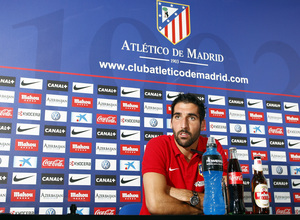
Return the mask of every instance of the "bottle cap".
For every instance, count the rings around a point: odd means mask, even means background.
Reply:
[[[215,138],[213,137],[208,137],[207,145],[211,144],[215,144]]]

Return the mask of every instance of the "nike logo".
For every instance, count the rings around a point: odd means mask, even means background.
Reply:
[[[170,168],[169,167],[169,171],[174,171],[180,169],[178,168],[172,168],[174,169]]]
[[[289,109],[295,107],[297,105],[293,105],[289,106],[285,105],[285,109]]]
[[[225,138],[226,137],[217,139],[219,142],[225,139]]]
[[[24,81],[23,79],[21,83],[22,86],[26,86],[38,83],[40,81],[31,82],[27,82],[29,83],[25,82]]]
[[[251,140],[251,144],[255,145],[256,144],[262,142],[264,140],[256,141]]]
[[[18,132],[24,132],[35,128],[37,127],[25,128],[21,128],[20,125],[17,129]]]
[[[18,182],[32,177],[35,175],[30,175],[32,176],[29,176],[21,178],[17,178],[17,176],[14,176],[14,180],[13,178],[14,182]]]
[[[122,131],[121,137],[124,138],[132,136],[138,133],[138,132],[133,133],[129,134],[124,134]]]
[[[300,142],[296,142],[298,143],[289,143],[288,145],[291,147],[299,144]]]
[[[167,94],[167,98],[170,99],[172,99],[178,96],[178,93],[177,95],[173,95]]]
[[[83,133],[87,131],[88,131],[90,130],[77,131],[76,131],[73,129],[71,133],[73,134],[71,135],[75,135]]]
[[[121,179],[121,183],[124,184],[135,180],[139,178],[138,177],[136,178],[125,180],[123,178]]]
[[[88,178],[88,176],[80,178],[76,179],[73,179],[73,177],[70,178],[70,183],[78,182],[78,181]]]
[[[214,99],[210,98],[209,97],[209,102],[214,102],[224,99],[222,98]]]
[[[259,103],[260,103],[260,101],[256,102],[250,102],[249,100],[248,105],[250,106],[255,105]]]
[[[77,87],[77,85],[76,85],[72,88],[75,90],[81,90],[87,88],[92,86],[90,86]]]
[[[300,185],[300,182],[298,183],[293,182],[292,185],[295,187],[299,185]]]
[[[139,90],[126,91],[124,89],[120,92],[124,95],[125,95],[136,92]]]

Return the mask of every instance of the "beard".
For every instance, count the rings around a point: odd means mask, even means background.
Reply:
[[[186,130],[180,130],[180,131],[176,133],[174,131],[174,136],[176,141],[181,147],[186,148],[190,147],[195,141],[197,141],[200,135],[200,130],[193,135],[189,132]],[[186,139],[183,140],[179,138],[179,134],[182,132],[184,132],[188,134],[190,138]]]

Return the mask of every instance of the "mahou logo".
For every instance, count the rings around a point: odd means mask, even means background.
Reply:
[[[172,112],[171,108],[172,110],[171,105],[167,105],[166,108],[167,108],[166,112],[167,110],[167,114],[171,114],[171,110]]]
[[[252,160],[254,160],[254,157],[257,156],[261,156],[261,160],[268,160],[268,158],[267,151],[252,151]]]
[[[70,145],[70,152],[73,153],[91,153],[92,149],[92,143],[88,142],[71,142]]]
[[[26,103],[33,104],[41,104],[42,96],[42,94],[26,93],[19,93],[19,103],[24,103],[28,104]]]
[[[93,98],[79,97],[72,97],[72,107],[78,107],[89,108],[93,108]]]
[[[264,121],[264,113],[260,112],[248,112],[249,120],[260,121]]]
[[[283,127],[272,126],[268,126],[268,131],[269,135],[279,135],[283,136],[284,134]]]
[[[294,201],[298,203],[300,202],[300,193],[293,193]]]
[[[121,110],[123,111],[127,111],[140,112],[140,104],[141,103],[137,102],[121,101]]]
[[[65,159],[64,158],[44,157],[42,159],[42,168],[46,168],[59,169],[64,169],[65,161]]]
[[[226,113],[225,109],[220,109],[210,108],[209,111],[209,117],[220,118],[226,118]]]
[[[120,191],[120,202],[141,202],[141,192],[139,191]]]
[[[114,207],[97,207],[99,208],[94,208],[94,215],[116,215],[116,208]]]
[[[15,142],[15,150],[24,151],[38,151],[38,147],[39,141],[37,140],[25,140],[17,139]]]
[[[286,124],[287,123],[289,123],[300,124],[300,116],[296,115],[285,115]]]
[[[11,201],[14,202],[34,202],[35,200],[35,190],[18,189],[12,189],[11,194]]]
[[[140,145],[127,145],[121,144],[120,146],[121,150],[120,148],[120,154],[123,155],[140,155]]]
[[[90,190],[69,190],[68,193],[68,201],[71,202],[90,202]]]
[[[289,153],[289,155],[290,161],[295,162],[300,162],[300,153]]]
[[[104,124],[113,125],[117,125],[117,116],[115,115],[99,114],[97,114],[97,124]]]
[[[13,116],[13,108],[5,107],[0,107],[0,118],[12,118]]]

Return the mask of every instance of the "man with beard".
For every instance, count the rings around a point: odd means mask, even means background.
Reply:
[[[143,185],[143,201],[140,215],[146,215],[153,214],[164,215],[203,214],[204,180],[202,173],[202,155],[206,150],[207,138],[200,136],[200,132],[205,129],[205,105],[194,95],[189,93],[187,94],[181,94],[172,102],[171,117],[171,127],[173,131],[173,136],[164,135],[151,139],[147,144],[142,163]],[[227,175],[227,167],[228,163],[222,147],[216,140],[218,152],[222,155],[223,161],[223,176]]]

